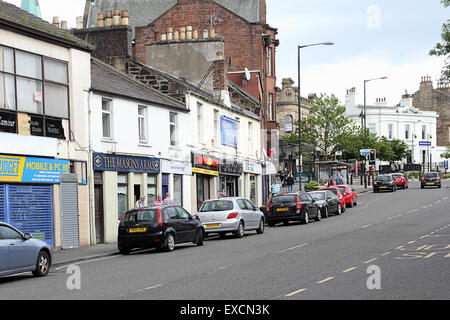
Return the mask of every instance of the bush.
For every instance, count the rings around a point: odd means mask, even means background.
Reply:
[[[313,181],[313,180],[305,184],[305,190],[316,190],[318,186],[318,185],[317,181]]]
[[[450,179],[450,173],[445,174],[443,175],[443,179]]]
[[[419,172],[410,172],[406,174],[409,180],[413,179],[411,178],[419,179],[421,175],[421,173]]]

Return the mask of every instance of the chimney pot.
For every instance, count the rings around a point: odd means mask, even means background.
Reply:
[[[79,29],[83,29],[83,17],[81,16],[77,17],[76,18],[76,28]]]
[[[120,10],[117,8],[115,8],[113,12],[113,25],[116,26],[120,26],[121,22],[120,14]]]
[[[105,24],[104,18],[105,18],[103,13],[99,13],[98,16],[98,27],[102,28],[106,25]]]
[[[128,26],[129,24],[129,15],[127,10],[122,10],[121,15],[122,18],[121,21],[122,26]]]
[[[53,23],[52,21],[53,26],[59,28],[60,26],[60,21],[58,16],[54,16],[56,17],[53,17]]]
[[[108,11],[106,12],[105,21],[105,27],[111,27],[113,22],[113,20],[112,11]]]
[[[68,30],[68,22],[64,20],[62,21],[61,22],[61,29],[66,30]]]

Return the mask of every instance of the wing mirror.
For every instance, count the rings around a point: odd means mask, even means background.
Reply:
[[[29,233],[25,233],[23,237],[25,241],[31,239],[32,237],[33,236]]]

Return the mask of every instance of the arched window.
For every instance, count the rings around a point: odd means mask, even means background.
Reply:
[[[285,132],[292,132],[293,130],[293,117],[291,115],[287,115],[285,118]]]

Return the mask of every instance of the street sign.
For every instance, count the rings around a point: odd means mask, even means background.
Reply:
[[[373,149],[361,149],[360,152],[361,155],[364,156],[368,156],[370,155],[370,151]]]
[[[420,141],[419,144],[419,146],[430,146],[432,145],[431,141]]]
[[[444,163],[444,167],[447,172],[448,169],[448,160],[445,160]]]
[[[338,156],[342,156],[343,152],[341,151],[336,151],[335,155]]]

